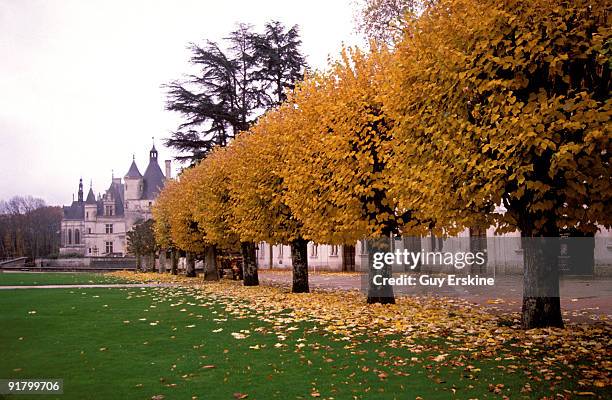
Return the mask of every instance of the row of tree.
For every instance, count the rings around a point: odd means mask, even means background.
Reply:
[[[23,257],[28,257],[32,258],[53,256],[58,254],[60,243],[60,226],[62,215],[61,208],[47,206],[43,200],[29,196],[16,196],[6,201],[0,200],[0,259]]]
[[[445,236],[466,228],[485,228],[494,224],[500,232],[519,230],[524,238],[555,238],[567,230],[589,234],[612,224],[610,160],[610,46],[612,42],[609,20],[610,8],[606,1],[549,2],[545,1],[441,0],[403,18],[403,37],[390,48],[373,42],[368,52],[348,48],[327,71],[309,74],[279,106],[268,111],[226,147],[214,147],[209,156],[165,187],[154,208],[156,237],[162,247],[174,247],[195,255],[212,253],[220,248],[242,248],[245,286],[258,284],[253,244],[260,241],[291,245],[294,271],[293,292],[308,292],[307,241],[334,244],[352,244],[359,239],[402,234],[417,235],[432,231]],[[541,249],[555,252],[554,246],[533,247],[526,239],[524,275],[523,326],[562,326],[559,296],[557,259]],[[391,288],[377,287],[369,291],[368,302],[393,302]],[[529,289],[547,287],[548,297],[530,295]]]

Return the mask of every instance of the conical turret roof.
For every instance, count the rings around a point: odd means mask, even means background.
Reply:
[[[87,196],[85,204],[96,204],[96,200],[94,192],[93,191],[91,187],[90,189]]]
[[[135,162],[135,160],[133,160],[131,165],[126,175],[125,174],[125,178],[142,178],[142,176]]]

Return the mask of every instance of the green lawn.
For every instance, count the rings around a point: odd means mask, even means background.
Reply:
[[[395,399],[501,398],[501,393],[516,398],[538,398],[547,393],[548,383],[532,381],[532,394],[521,394],[521,389],[529,379],[520,371],[510,375],[500,367],[516,361],[494,360],[465,360],[465,364],[445,365],[431,360],[433,354],[394,348],[390,339],[368,334],[353,342],[343,341],[310,322],[296,322],[283,316],[290,316],[290,309],[276,316],[253,314],[234,300],[211,296],[205,297],[192,288],[54,289],[0,291],[0,378],[64,378],[64,395],[54,396],[35,395],[28,398],[89,399],[148,399],[161,394],[167,399],[233,399],[237,393],[248,394],[248,399],[334,398]],[[504,385],[495,394],[489,383]],[[438,347],[443,346],[445,338],[438,338]],[[28,399],[24,394],[14,399]]]
[[[102,284],[125,283],[130,282],[114,277],[100,273],[32,273],[10,272],[0,273],[0,286],[16,286],[39,285],[53,285],[76,284]]]

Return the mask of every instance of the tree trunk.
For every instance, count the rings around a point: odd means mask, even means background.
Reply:
[[[558,259],[560,252],[559,237],[528,237],[522,236],[522,243],[524,257],[522,320],[522,326],[526,329],[545,327],[563,327],[559,293],[559,282]]]
[[[148,258],[149,260],[150,271],[153,272],[155,272],[156,268],[155,267],[155,263],[156,259],[155,254],[153,251],[152,253],[150,253]]]
[[[394,296],[393,287],[385,282],[383,279],[392,277],[392,265],[385,264],[381,269],[374,269],[374,253],[382,252],[383,253],[389,252],[391,248],[390,238],[384,236],[380,238],[367,240],[368,246],[368,288],[367,303],[372,304],[376,303],[383,304],[395,304],[395,300]],[[375,277],[380,276],[376,281],[381,284],[375,284]]]
[[[177,275],[178,273],[178,250],[174,249],[171,252],[171,274],[173,275]]]
[[[206,252],[204,266],[204,280],[209,281],[215,281],[219,280],[219,276],[216,263],[216,246],[209,246],[206,248]]]
[[[161,249],[159,255],[159,273],[165,273],[166,271],[166,251],[165,249]]]
[[[142,256],[140,254],[136,254],[136,270],[137,272],[142,271]]]
[[[196,277],[195,265],[195,261],[194,254],[190,252],[186,252],[186,276],[189,277]]]
[[[256,253],[255,244],[252,242],[241,242],[241,246],[243,275],[243,282],[244,286],[259,286],[258,273],[258,269],[256,261]]]
[[[407,237],[403,237],[403,241],[404,249],[408,250],[411,253],[418,253],[422,251],[421,236],[408,236]],[[417,265],[413,267],[412,265],[408,266],[409,265],[404,265],[404,271],[409,272],[421,272],[421,266],[422,262],[420,258],[419,259]]]
[[[291,242],[291,252],[293,271],[293,276],[292,293],[308,293],[309,291],[308,271],[307,248],[308,241],[302,238],[299,238]]]

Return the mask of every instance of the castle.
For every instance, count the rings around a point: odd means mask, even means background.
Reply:
[[[158,194],[163,187],[165,180],[171,177],[170,159],[165,161],[165,176],[158,163],[158,153],[154,145],[149,153],[149,163],[143,176],[140,172],[134,158],[123,180],[112,176],[112,182],[103,194],[96,197],[91,186],[85,200],[83,194],[83,183],[81,178],[79,183],[77,200],[73,200],[71,205],[63,207],[63,218],[61,222],[61,239],[60,254],[78,254],[85,257],[108,256],[124,256],[127,252],[126,234],[137,222],[152,218],[152,207]]]

